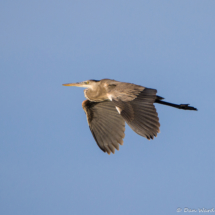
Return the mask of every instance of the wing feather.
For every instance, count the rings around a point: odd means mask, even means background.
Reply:
[[[160,131],[159,129],[160,125],[158,115],[155,108],[153,104],[156,98],[156,92],[158,92],[154,89],[145,88],[131,101],[125,102],[118,99],[118,100],[113,99],[113,103],[123,111],[121,111],[121,115],[125,120],[126,122],[132,129],[134,131],[138,134],[149,139],[153,139]]]
[[[118,151],[119,149],[119,144],[121,144],[122,146],[124,136],[125,126],[125,121],[121,115],[117,112],[113,103],[109,101],[99,102],[92,102],[88,100],[85,100],[82,104],[82,106],[87,116],[87,120],[91,131],[94,138],[97,143],[97,144],[101,150],[108,153],[108,154],[116,152],[115,151],[115,147]]]

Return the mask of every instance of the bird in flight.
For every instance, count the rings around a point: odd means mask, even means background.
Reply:
[[[115,152],[115,149],[119,150],[119,145],[123,145],[123,141],[125,128],[125,122],[130,126],[133,131],[149,140],[155,138],[160,131],[160,125],[158,115],[155,108],[154,103],[165,105],[184,110],[198,110],[195,108],[188,105],[190,104],[181,104],[179,105],[163,101],[164,98],[157,95],[156,96],[157,90],[130,83],[116,81],[111,79],[104,79],[100,80],[88,80],[83,82],[63,84],[63,86],[85,87],[84,94],[87,100],[83,101],[82,106],[86,114],[89,127],[97,144],[102,151],[110,154]]]

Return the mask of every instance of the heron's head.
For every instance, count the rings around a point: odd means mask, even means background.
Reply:
[[[99,85],[100,81],[98,80],[88,80],[86,81],[74,83],[63,84],[63,86],[69,86],[82,87],[87,88],[94,89]]]

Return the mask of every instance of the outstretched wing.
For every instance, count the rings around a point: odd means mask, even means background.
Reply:
[[[159,129],[160,125],[158,115],[155,108],[153,104],[156,98],[156,94],[157,90],[153,89],[146,88],[139,92],[139,94],[133,100],[125,102],[116,98],[116,100],[113,96],[112,100],[118,111],[125,120],[126,122],[132,129],[134,131],[138,134],[149,139],[153,139],[160,131]]]
[[[123,139],[125,135],[124,133],[125,129],[125,122],[121,115],[117,112],[113,103],[109,101],[99,102],[92,102],[88,100],[85,100],[82,104],[82,106],[87,116],[87,120],[91,131],[95,140],[102,151],[109,153],[107,154],[114,153],[115,151],[115,147],[118,151],[119,149],[119,144],[122,145],[123,143]]]

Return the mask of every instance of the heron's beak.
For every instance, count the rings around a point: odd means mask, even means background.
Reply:
[[[82,84],[80,83],[69,83],[67,84],[61,84],[64,86],[71,86],[82,87]]]

